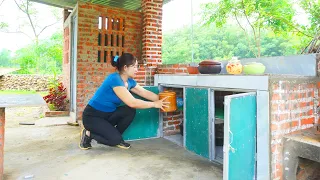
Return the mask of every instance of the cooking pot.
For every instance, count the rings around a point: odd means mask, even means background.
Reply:
[[[203,74],[219,74],[221,71],[221,62],[213,60],[205,60],[201,62],[200,61],[198,68],[200,73]]]
[[[168,107],[164,107],[164,110],[161,109],[160,111],[163,112],[173,112],[177,110],[177,104],[176,93],[171,91],[164,91],[159,93],[159,99],[164,99],[162,98],[168,97],[163,101],[165,102],[169,102]]]

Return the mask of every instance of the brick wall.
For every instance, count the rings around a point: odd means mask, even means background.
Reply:
[[[140,65],[139,68],[138,72],[135,78],[140,85],[147,86],[153,86],[154,84],[154,75],[157,74],[188,74],[187,68],[188,64],[173,64],[167,65],[159,64],[156,66],[151,66],[144,64],[146,65]]]
[[[316,57],[317,69],[317,76],[320,76],[320,53],[318,53],[317,55],[316,53]]]
[[[79,2],[76,8],[78,17],[77,74],[77,119],[80,120],[84,108],[88,101],[107,75],[116,70],[110,65],[111,55],[121,54],[125,52],[131,53],[137,57],[140,65],[137,80],[140,85],[153,85],[153,76],[156,72],[156,65],[161,63],[162,26],[162,0],[141,0],[142,6],[141,12],[127,10],[88,3]],[[63,67],[64,83],[68,89],[68,97],[70,94],[70,25],[70,15],[64,9],[64,52]]]
[[[4,156],[4,148],[5,132],[5,108],[0,107],[0,179],[2,180],[3,178]]]
[[[318,90],[320,86],[316,84],[316,79],[308,78],[304,78],[299,77],[295,78],[290,78],[272,79],[270,89],[270,108],[271,136],[271,167],[272,173],[271,175],[272,179],[282,180],[283,169],[282,165],[283,157],[282,137],[287,134],[303,129],[309,128],[314,126],[314,124],[318,122],[318,116],[314,110],[318,104]]]
[[[64,22],[64,36],[63,53],[63,63],[62,67],[63,83],[64,85],[67,89],[67,95],[70,100],[70,23],[68,20],[65,24]],[[70,21],[70,16],[69,19]]]
[[[161,0],[141,0],[142,5],[143,21],[143,27],[142,32],[143,30],[142,43],[143,47],[142,52],[142,56],[143,60],[149,65],[152,66],[163,63],[162,62],[162,49],[161,51],[162,43],[162,7],[163,1]]]
[[[107,75],[115,71],[115,68],[111,66],[110,59],[111,61],[111,55],[121,54],[124,52],[128,52],[141,59],[141,47],[139,46],[142,36],[141,32],[142,26],[142,13],[133,11],[87,3],[80,3],[78,5],[78,57],[77,62],[78,66],[77,73],[77,119],[82,119],[82,113],[84,108],[96,90],[101,84]]]
[[[142,65],[140,65],[138,69],[138,71],[135,77],[135,79],[139,85],[144,86],[153,86],[154,84],[154,75],[156,74],[157,68],[152,66]]]
[[[188,64],[165,64],[167,65],[162,64],[160,65],[158,65],[157,70],[157,74],[188,74],[187,68]]]
[[[183,115],[183,109],[168,113],[163,113],[163,125],[164,135],[171,135],[180,133],[180,128],[179,124],[183,123],[184,116]],[[155,68],[152,74],[152,75],[157,74],[188,74],[187,68],[188,64],[158,64],[156,70]],[[175,88],[165,87],[164,90],[170,90],[176,92],[176,96],[179,97],[183,98],[183,89],[181,88]],[[152,85],[153,83],[153,76],[149,76],[152,81]]]
[[[64,30],[64,38],[63,53],[63,64],[68,64],[69,62],[69,58],[70,50],[69,46],[70,40],[70,32],[69,32],[70,30],[69,25],[65,27]]]
[[[163,113],[163,132],[165,136],[168,135],[180,134],[180,128],[179,123],[180,125],[183,121],[184,117],[183,113],[183,109],[179,109],[173,112],[167,112]],[[184,89],[180,88],[164,87],[164,90],[167,90],[176,92],[176,97],[183,98],[183,90]]]

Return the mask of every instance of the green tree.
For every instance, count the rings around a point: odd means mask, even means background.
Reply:
[[[12,57],[11,56],[11,51],[6,49],[2,49],[0,52],[0,67],[10,67],[12,66],[11,61]]]
[[[294,30],[306,34],[300,30],[293,21],[293,17],[295,13],[294,9],[292,7],[292,2],[289,0],[224,0],[217,2],[213,2],[202,5],[203,11],[202,16],[204,20],[206,25],[214,24],[218,27],[222,27],[226,24],[228,20],[233,19],[235,20],[244,33],[248,46],[250,50],[256,57],[260,57],[262,52],[262,38],[261,34],[263,30],[269,29],[277,33],[287,32]]]
[[[57,13],[58,9],[60,8],[50,7],[50,10],[52,15],[56,19],[52,22],[46,22],[47,24],[40,23],[40,19],[44,17],[39,14],[39,13],[37,9],[34,7],[34,3],[33,3],[29,0],[11,0],[10,2],[14,2],[22,14],[19,18],[17,22],[19,23],[18,28],[14,28],[12,23],[10,22],[0,22],[0,29],[2,32],[11,33],[20,33],[25,35],[30,38],[30,39],[36,43],[38,43],[40,35],[47,29],[52,26],[58,23],[61,23],[62,17],[62,13]],[[9,3],[9,1],[5,2]]]
[[[175,31],[169,32],[164,35],[163,43],[162,47],[163,61],[164,64],[173,63],[178,63],[191,62],[192,60],[192,51],[191,32],[191,28],[186,26],[182,28]]]
[[[310,29],[312,32],[312,34],[316,34],[319,30],[320,26],[320,1],[318,0],[300,0],[300,5],[304,10],[307,14],[310,21]]]
[[[249,48],[247,44],[247,40],[244,34],[235,27],[237,26],[225,25],[223,29],[219,29],[212,25],[205,27],[194,25],[194,35],[193,46],[191,46],[191,32],[189,27],[184,27],[171,32],[164,32],[163,36],[162,55],[163,63],[167,64],[186,63],[191,62],[192,55],[191,54],[192,48],[194,53],[194,61],[199,62],[206,59],[227,60],[234,56],[241,58],[254,58],[255,56]],[[297,53],[299,49],[297,48],[299,42],[297,36],[289,35],[275,35],[272,31],[262,30],[261,33],[262,37],[261,42],[261,56],[273,56],[292,55]]]
[[[51,74],[56,73],[60,74],[62,69],[62,58],[63,50],[62,46],[63,38],[62,32],[58,32],[54,34],[49,38],[44,40],[41,40],[37,43],[33,43],[23,48],[16,51],[16,55],[14,59],[14,62],[20,65],[20,69],[18,73],[23,74]]]
[[[0,23],[0,29],[4,29],[4,28],[8,27],[7,23],[1,22]]]
[[[312,38],[301,37],[302,44],[308,44],[307,47],[304,48],[302,52],[303,54],[304,52],[311,53],[320,52],[320,1],[318,0],[300,0],[300,5],[304,10],[307,14],[310,22],[310,25],[304,27],[305,31],[306,31],[314,37]],[[306,48],[310,47],[309,48],[309,49]]]

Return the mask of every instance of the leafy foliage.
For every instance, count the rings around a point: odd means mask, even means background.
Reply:
[[[202,6],[203,12],[203,18],[206,25],[214,24],[218,27],[221,28],[226,24],[228,20],[233,20],[237,22],[237,24],[242,30],[247,40],[247,44],[253,54],[257,57],[261,57],[261,46],[262,48],[261,39],[262,41],[261,32],[263,30],[270,29],[277,33],[290,31],[295,28],[293,21],[293,17],[295,13],[292,7],[292,4],[290,0],[272,0],[274,1],[266,0],[224,0],[216,2],[211,2],[206,4]]]
[[[62,44],[63,40],[62,31],[54,34],[48,39],[42,40],[44,41],[39,41],[39,44],[33,43],[23,48],[16,51],[16,55],[13,61],[14,63],[19,64],[21,69],[18,73],[23,74],[46,74],[61,73],[62,69],[62,60],[63,48]]]
[[[6,49],[2,49],[0,52],[0,67],[9,67],[11,66],[11,62],[10,61],[12,57],[11,56],[11,51]]]
[[[62,83],[58,83],[60,84],[56,87],[51,87],[49,90],[49,94],[43,97],[44,101],[45,99],[46,103],[48,103],[53,106],[54,109],[51,110],[62,111],[63,111],[67,109],[67,105],[69,102],[67,98],[66,89],[63,85]]]
[[[199,62],[206,59],[226,60],[230,59],[234,56],[241,58],[254,58],[255,56],[248,46],[246,37],[236,26],[226,25],[220,29],[212,25],[205,27],[195,25],[193,30],[194,34],[193,45],[190,37],[191,31],[191,27],[186,27],[170,32],[165,32],[163,36],[162,54],[163,64],[187,63],[192,61],[192,48],[194,53],[193,57],[195,62]],[[275,35],[273,32],[265,30],[261,32],[261,56],[267,57],[268,56],[277,56],[297,54],[302,47],[299,38],[291,34],[285,35]]]
[[[310,23],[311,21],[310,25],[303,26],[305,31],[313,36],[313,39],[308,39],[309,41],[307,47],[302,50],[302,53],[319,53],[320,51],[320,10],[319,12],[320,6],[320,0],[300,0],[300,5],[304,10],[307,13]],[[304,40],[306,39],[304,38],[303,38]]]
[[[300,0],[300,4],[301,6],[305,11],[308,15],[309,21],[310,19],[311,24],[309,28],[309,30],[313,32],[313,34],[320,30],[320,1],[318,0]]]
[[[0,22],[0,29],[3,29],[8,27],[8,24],[4,22]]]

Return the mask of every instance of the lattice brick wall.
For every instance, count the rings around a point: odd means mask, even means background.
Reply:
[[[114,18],[106,16],[100,16],[99,18],[99,22],[98,29],[99,27],[98,42],[99,49],[98,52],[98,62],[110,62],[110,58],[113,56],[117,55],[121,56],[124,52],[125,42],[125,20],[124,18],[120,18],[114,17]]]

